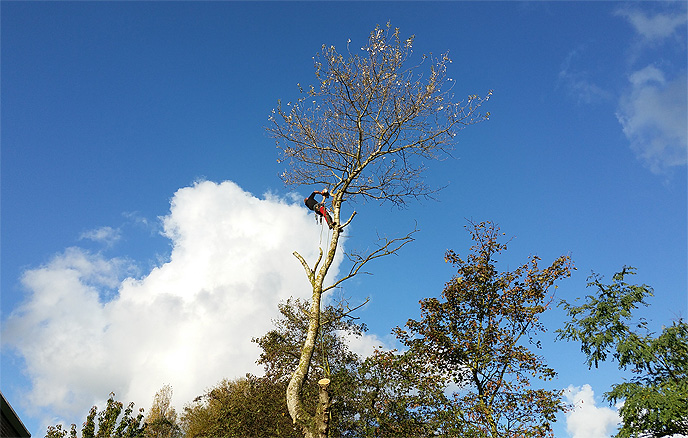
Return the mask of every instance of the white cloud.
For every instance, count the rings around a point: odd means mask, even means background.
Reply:
[[[157,232],[157,224],[150,224],[148,219],[140,214],[139,212],[135,211],[131,212],[125,212],[121,215],[126,218],[129,223],[137,225],[146,228],[155,229]]]
[[[667,12],[650,15],[638,9],[633,9],[623,8],[616,11],[616,15],[625,17],[634,28],[639,35],[649,42],[655,42],[660,41],[675,35],[680,27],[686,24],[687,18],[685,11],[679,11],[672,13]]]
[[[115,229],[108,226],[107,226],[87,231],[81,234],[80,239],[85,239],[103,243],[108,246],[111,246],[121,238],[121,234],[119,229]]]
[[[629,81],[633,86],[637,87],[641,87],[645,84],[649,84],[654,83],[658,84],[662,84],[666,83],[664,73],[653,65],[650,65],[640,70],[629,74]]]
[[[591,79],[589,73],[583,70],[577,70],[574,66],[583,53],[584,47],[581,46],[571,51],[564,60],[559,71],[559,80],[566,88],[571,96],[580,103],[590,104],[610,100],[611,94],[594,83]]]
[[[136,402],[137,406],[147,406],[164,383],[174,387],[174,402],[178,408],[223,378],[262,372],[255,364],[260,350],[250,340],[272,329],[271,319],[278,317],[277,304],[291,296],[309,298],[309,286],[301,266],[291,253],[296,250],[312,263],[317,254],[321,231],[307,210],[297,203],[290,203],[269,195],[262,199],[256,198],[231,182],[200,182],[191,187],[181,189],[172,197],[170,214],[163,218],[164,232],[173,245],[169,260],[141,278],[123,278],[131,267],[123,260],[106,258],[79,248],[70,248],[45,265],[25,272],[21,282],[29,293],[26,301],[8,317],[2,333],[3,346],[13,348],[25,361],[32,387],[26,396],[25,404],[34,408],[34,414],[48,425],[57,418],[80,424],[91,405],[102,402],[110,391],[115,391],[119,400]]]
[[[616,116],[637,157],[654,173],[662,174],[677,166],[684,166],[688,161],[688,94],[685,69],[676,70],[668,56],[668,52],[659,50],[660,45],[664,44],[680,53],[685,58],[685,26],[688,20],[684,3],[662,3],[663,12],[646,12],[635,6],[618,8],[615,14],[624,18],[630,23],[640,38],[639,43],[631,53],[629,64],[635,63],[643,53],[653,59],[653,63],[630,73],[628,77],[630,85],[621,95],[616,112]]]
[[[376,349],[383,350],[389,350],[392,348],[387,343],[380,339],[377,335],[364,333],[360,336],[352,335],[345,332],[338,333],[343,336],[350,350],[364,358],[372,355]]]
[[[590,385],[586,384],[581,387],[577,387],[570,385],[565,392],[566,401],[573,406],[566,414],[566,420],[567,430],[571,438],[610,438],[615,432],[617,427],[621,420],[617,410],[606,407],[597,407],[594,397],[594,392]]]
[[[630,90],[621,97],[616,115],[621,124],[625,135],[631,143],[631,147],[639,159],[655,173],[662,173],[673,167],[685,165],[688,160],[688,92],[686,84],[687,79],[685,73],[671,80],[666,80],[664,73],[655,66],[650,65],[629,75]]]

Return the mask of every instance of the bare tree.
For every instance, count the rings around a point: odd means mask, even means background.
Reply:
[[[425,160],[447,156],[458,130],[489,117],[489,113],[482,114],[478,111],[492,92],[483,97],[472,95],[456,101],[452,92],[454,83],[446,74],[447,66],[451,61],[446,53],[440,56],[423,56],[416,65],[407,66],[411,61],[413,38],[401,39],[398,31],[388,23],[386,27],[377,26],[371,33],[366,46],[353,52],[348,42],[346,52],[340,53],[332,46],[323,45],[320,53],[314,57],[317,82],[305,89],[299,85],[301,97],[295,102],[283,105],[281,101],[273,112],[268,132],[275,138],[287,169],[281,177],[288,186],[327,187],[331,194],[330,209],[335,225],[324,254],[322,247],[316,261],[311,265],[298,253],[293,253],[303,266],[312,287],[312,295],[308,331],[299,362],[287,388],[287,404],[292,419],[302,427],[307,437],[327,436],[327,394],[322,395],[316,415],[305,411],[301,396],[302,385],[307,376],[320,324],[321,295],[361,272],[361,268],[371,260],[395,253],[412,240],[414,231],[403,237],[380,241],[376,250],[362,254],[350,255],[351,269],[327,286],[324,281],[335,256],[341,234],[354,218],[355,210],[341,223],[342,206],[346,201],[369,200],[403,206],[411,199],[430,197],[435,190],[424,183]],[[323,380],[323,391],[327,390],[327,382]]]

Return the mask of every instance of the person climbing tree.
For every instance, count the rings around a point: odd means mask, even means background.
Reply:
[[[327,211],[324,202],[330,195],[328,190],[329,189],[325,188],[321,191],[316,191],[312,192],[310,196],[304,199],[304,202],[307,207],[318,215],[325,218],[329,228],[333,229],[335,225],[331,217]],[[315,201],[315,195],[318,194],[323,197],[323,201],[319,202]]]

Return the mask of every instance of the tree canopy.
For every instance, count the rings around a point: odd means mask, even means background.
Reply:
[[[410,351],[422,358],[422,364],[438,379],[457,385],[461,389],[448,401],[441,429],[451,434],[495,438],[505,436],[540,437],[552,435],[551,425],[557,413],[563,410],[560,391],[533,387],[532,378],[548,380],[555,376],[555,371],[546,365],[543,357],[532,350],[541,348],[536,334],[545,331],[539,315],[549,307],[556,282],[569,276],[572,268],[570,256],[560,256],[549,267],[539,268],[539,256],[531,256],[529,261],[512,271],[499,272],[496,267],[498,254],[506,250],[506,243],[499,242],[503,235],[495,224],[485,222],[467,226],[474,242],[469,255],[465,259],[450,250],[444,259],[457,268],[457,274],[445,287],[441,298],[428,298],[421,301],[421,320],[408,320],[404,329],[397,328],[397,334]]]
[[[146,430],[145,434],[146,438],[176,438],[181,436],[181,432],[177,420],[177,414],[175,408],[171,406],[171,402],[173,391],[171,385],[164,385],[155,395],[149,413],[145,418]]]
[[[284,105],[280,102],[271,119],[273,124],[267,128],[276,140],[287,169],[281,177],[289,185],[327,186],[334,192],[341,191],[349,199],[360,196],[364,198],[403,204],[410,198],[429,195],[433,190],[424,183],[423,173],[426,169],[423,160],[433,159],[450,151],[458,130],[489,117],[489,113],[480,113],[480,107],[490,96],[469,95],[462,99],[453,95],[454,79],[447,77],[447,67],[452,62],[447,52],[439,56],[427,55],[412,60],[414,36],[403,39],[398,28],[394,28],[388,23],[386,27],[377,26],[370,34],[367,44],[359,50],[352,50],[349,40],[345,51],[340,52],[334,46],[322,44],[321,52],[313,58],[317,83],[304,88],[299,86],[301,97]]]
[[[631,371],[632,379],[614,385],[604,396],[612,403],[624,401],[620,410],[622,425],[616,437],[662,437],[677,434],[688,435],[688,325],[681,318],[668,327],[663,327],[660,334],[656,335],[650,331],[646,320],[634,318],[634,312],[641,306],[647,306],[646,298],[653,295],[653,289],[647,285],[634,285],[626,282],[626,277],[637,273],[634,267],[625,267],[614,275],[610,284],[604,284],[602,276],[594,274],[589,278],[588,287],[595,288],[595,293],[587,296],[584,303],[578,306],[562,300],[561,304],[570,318],[558,332],[558,339],[580,342],[588,367],[596,367],[610,355],[620,368]]]
[[[92,407],[81,429],[81,438],[106,438],[111,437],[134,438],[141,438],[145,436],[146,426],[143,420],[144,416],[143,412],[143,408],[140,408],[137,415],[133,417],[134,406],[133,402],[129,403],[125,409],[122,402],[115,400],[115,393],[110,393],[106,407],[99,412],[97,406]],[[62,428],[62,425],[49,426],[46,432],[46,438],[63,438],[68,434],[67,430]],[[70,438],[77,438],[77,429],[75,424],[72,424],[69,433]]]
[[[259,377],[248,374],[244,377],[236,379],[225,379],[187,405],[181,417],[181,428],[186,438],[194,438],[279,436],[282,437],[296,437],[301,435],[289,417],[284,396],[287,382],[277,382],[266,377]]]

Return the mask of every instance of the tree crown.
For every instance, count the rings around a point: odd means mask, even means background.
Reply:
[[[414,36],[402,40],[398,29],[392,29],[389,22],[386,27],[377,26],[371,33],[366,44],[359,53],[351,52],[350,43],[342,54],[333,46],[324,45],[314,60],[317,83],[304,89],[300,86],[301,98],[284,106],[279,102],[270,119],[273,123],[267,129],[276,140],[281,156],[278,161],[285,162],[288,168],[281,176],[286,185],[303,185],[330,186],[334,194],[341,190],[340,199],[365,198],[403,205],[409,197],[427,197],[434,191],[424,183],[422,177],[425,167],[423,160],[436,158],[449,151],[457,131],[466,126],[488,118],[489,113],[481,114],[478,109],[489,97],[468,96],[465,100],[457,101],[452,93],[453,80],[447,77],[447,65],[452,62],[446,53],[438,57],[430,55],[422,57],[419,64],[409,66]]]

